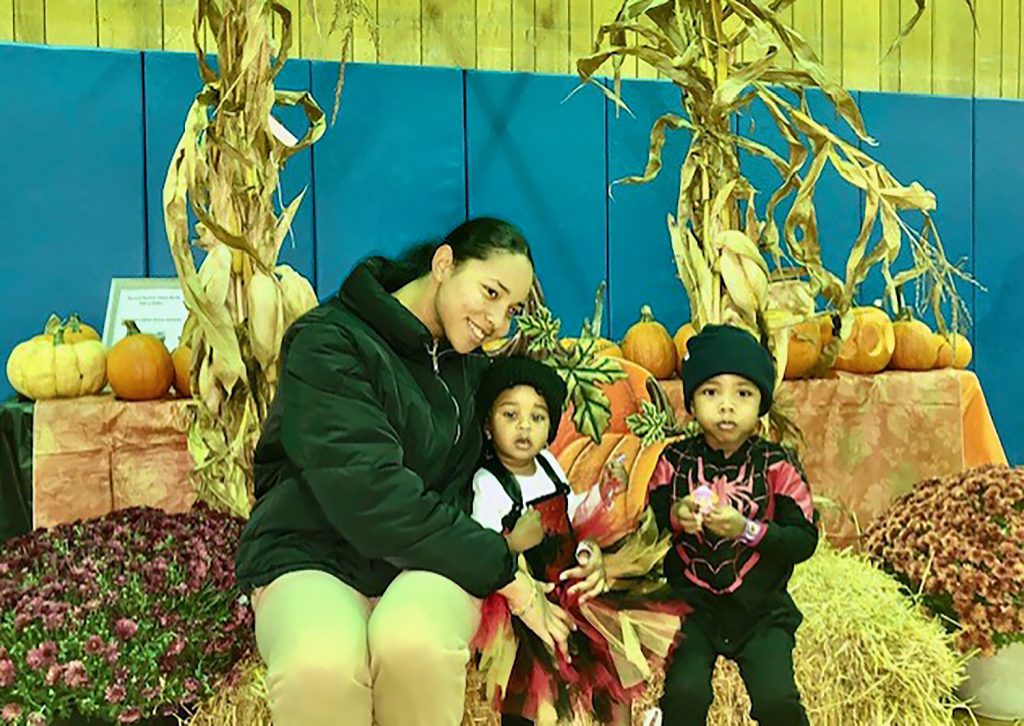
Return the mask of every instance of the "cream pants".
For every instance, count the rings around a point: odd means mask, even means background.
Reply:
[[[257,647],[267,667],[268,699],[275,726],[459,726],[463,715],[469,644],[479,623],[479,602],[447,578],[429,572],[407,571],[399,575],[380,598],[370,599],[326,572],[306,570],[286,574],[253,593]]]

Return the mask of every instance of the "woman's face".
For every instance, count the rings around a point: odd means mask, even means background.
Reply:
[[[528,297],[533,281],[533,266],[524,254],[497,252],[485,260],[470,259],[458,264],[453,264],[450,247],[442,246],[435,256],[433,273],[440,279],[434,308],[444,336],[457,352],[465,354],[477,349],[486,342],[504,337],[508,331],[513,317],[520,313]]]

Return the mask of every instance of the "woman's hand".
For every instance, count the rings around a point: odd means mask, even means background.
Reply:
[[[561,581],[576,579],[580,581],[570,587],[568,591],[568,595],[579,595],[579,603],[582,604],[589,600],[606,592],[608,588],[606,573],[601,549],[595,542],[588,540],[582,543],[578,549],[577,556],[578,567],[564,571],[561,575]]]
[[[570,660],[567,644],[568,634],[576,628],[570,616],[560,607],[548,601],[545,596],[554,588],[554,584],[535,581],[528,573],[520,570],[513,581],[499,592],[507,599],[511,613],[516,616],[547,645],[553,649],[558,649]]]

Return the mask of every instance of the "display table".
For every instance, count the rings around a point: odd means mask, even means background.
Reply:
[[[840,373],[830,378],[784,382],[778,398],[803,433],[801,456],[813,493],[839,503],[856,519],[832,513],[825,517],[829,533],[836,544],[850,544],[856,533],[917,482],[927,478],[947,476],[985,463],[1006,464],[1006,459],[977,377],[973,372],[948,369],[928,372],[887,372],[870,376]],[[681,381],[661,381],[678,415],[685,415]]]
[[[0,403],[0,544],[10,538],[25,534],[31,530],[32,464],[32,424],[34,403],[14,398]]]
[[[923,373],[889,372],[873,376],[838,374],[834,378],[785,382],[780,397],[805,435],[801,457],[814,493],[838,503],[854,516],[862,529],[900,495],[921,479],[946,476],[983,463],[1007,463],[976,376],[968,371],[943,370]],[[33,525],[39,527],[96,516],[127,506],[150,505],[173,511],[185,511],[196,498],[188,477],[193,464],[187,450],[181,401],[129,403],[99,396],[71,400],[45,401],[35,404],[32,453]],[[850,517],[826,511],[826,525],[833,541],[845,545],[853,540],[857,528]],[[684,414],[681,382],[663,380],[662,385],[679,414]]]
[[[188,479],[193,463],[187,447],[181,401],[121,402],[107,395],[74,399],[41,401],[35,404],[33,431],[33,527],[45,527],[82,518],[96,517],[121,508],[140,505],[158,507],[171,512],[188,511],[195,499],[195,492]]]

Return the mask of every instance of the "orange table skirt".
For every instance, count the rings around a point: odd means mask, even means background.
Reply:
[[[849,544],[864,527],[917,482],[928,478],[948,476],[982,464],[1006,464],[1007,460],[990,415],[979,381],[973,372],[948,369],[928,372],[889,372],[868,376],[840,373],[831,378],[784,382],[779,394],[780,402],[802,431],[801,459],[814,493],[835,503],[840,511],[826,512],[825,522],[832,539],[840,544]],[[679,416],[685,416],[681,381],[661,382]]]
[[[115,510],[138,505],[158,507],[171,512],[188,511],[197,496],[188,478],[194,464],[188,452],[180,401],[122,402],[108,396],[94,396],[75,399],[40,401],[35,406],[33,428],[33,526],[46,527],[74,520],[101,516]]]
[[[838,374],[835,378],[785,382],[779,396],[803,432],[802,460],[815,493],[834,501],[854,517],[830,514],[826,521],[834,541],[847,541],[918,480],[949,475],[985,463],[1007,463],[976,376],[972,372],[945,370],[922,373],[889,372],[873,376]],[[193,465],[187,449],[180,401],[129,403],[101,396],[36,403],[34,424],[33,525],[44,526],[102,515],[127,506],[150,505],[173,511],[188,510],[196,496],[188,477]],[[684,415],[681,382],[661,382],[679,414]]]

